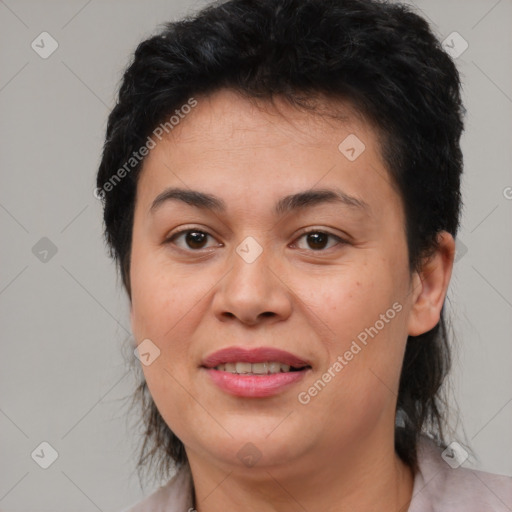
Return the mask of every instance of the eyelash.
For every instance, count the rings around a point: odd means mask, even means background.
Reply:
[[[310,229],[312,230],[305,231],[300,234],[296,240],[298,240],[310,234],[323,234],[337,241],[337,244],[334,245],[325,249],[304,249],[316,253],[325,252],[331,249],[337,245],[346,245],[348,242],[340,237],[328,231],[317,229]],[[200,229],[188,228],[175,233],[165,240],[164,244],[169,244],[174,243],[175,239],[182,235],[189,233],[200,233],[215,238],[207,232]],[[195,252],[199,253],[201,251],[205,248],[197,249],[185,249],[178,247],[179,249],[190,252]],[[293,242],[294,245],[297,242]]]

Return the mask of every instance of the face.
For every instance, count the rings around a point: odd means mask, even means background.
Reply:
[[[134,220],[130,274],[132,295],[131,318],[135,341],[150,340],[151,355],[143,369],[152,398],[169,427],[184,443],[189,457],[199,457],[222,465],[243,467],[245,455],[254,452],[261,468],[335,455],[393,434],[396,395],[406,340],[411,329],[413,305],[418,296],[408,266],[404,213],[400,197],[393,188],[378,145],[376,132],[347,106],[339,105],[347,119],[343,121],[303,112],[278,101],[280,113],[263,103],[259,107],[226,89],[209,97],[197,98],[198,104],[146,157],[138,185]],[[294,365],[297,371],[284,372],[286,366],[262,364],[266,362]],[[232,366],[211,368],[228,361]],[[232,371],[253,373],[236,375]]]

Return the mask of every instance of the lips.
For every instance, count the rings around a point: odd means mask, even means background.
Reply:
[[[201,366],[208,369],[214,368],[222,364],[231,363],[254,363],[277,362],[298,369],[311,366],[310,363],[289,352],[270,347],[262,347],[250,349],[238,347],[229,347],[215,352],[208,356],[202,361]]]
[[[241,398],[266,398],[285,392],[288,388],[301,382],[311,370],[311,365],[306,361],[295,355],[288,352],[270,347],[262,347],[250,349],[237,347],[229,347],[213,353],[205,358],[202,363],[201,369],[208,377],[210,382],[226,393]],[[278,367],[281,371],[276,371]]]

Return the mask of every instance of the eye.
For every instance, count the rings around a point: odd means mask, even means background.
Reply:
[[[208,237],[213,238],[211,235],[203,231],[196,229],[186,229],[178,232],[174,234],[165,241],[165,243],[172,243],[178,247],[185,250],[191,250],[195,251],[200,250],[206,248],[206,244]],[[179,240],[183,240],[182,244],[175,242]]]
[[[299,247],[299,249],[304,249],[308,250],[321,251],[332,247],[338,244],[343,244],[347,242],[341,238],[331,233],[323,231],[317,230],[311,230],[302,234],[297,240],[305,238],[306,242],[310,247]],[[329,245],[329,239],[336,243]],[[293,245],[297,245],[296,241]]]
[[[207,244],[208,238],[214,238],[208,233],[198,229],[186,229],[178,232],[170,236],[164,243],[171,243],[184,250],[198,251],[207,248]],[[336,245],[347,243],[343,239],[338,236],[328,232],[319,230],[311,230],[303,233],[297,240],[305,239],[308,247],[302,247],[296,242],[292,245],[302,249],[317,251],[322,251],[330,248]],[[218,244],[215,246],[222,246],[222,244]]]

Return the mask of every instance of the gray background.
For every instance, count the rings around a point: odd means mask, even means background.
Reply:
[[[0,224],[2,235],[0,275],[1,356],[0,361],[0,429],[3,435],[0,450],[0,510],[5,511],[119,511],[159,486],[141,490],[134,469],[138,433],[129,427],[123,397],[130,397],[135,382],[122,355],[129,338],[128,305],[102,242],[101,205],[92,195],[108,115],[123,70],[137,44],[156,30],[159,24],[202,6],[206,2],[65,0],[48,2],[0,0],[0,169]],[[429,19],[441,41],[456,30],[470,45],[456,61],[463,77],[465,104],[468,111],[463,146],[466,161],[463,188],[465,204],[457,261],[449,293],[448,309],[453,319],[457,349],[451,387],[459,407],[461,423],[450,439],[469,442],[475,453],[463,465],[512,476],[512,342],[512,225],[512,149],[512,69],[512,0],[415,1],[417,8]],[[48,59],[42,59],[30,46],[42,31],[48,31],[60,46]],[[58,452],[58,459],[45,471],[30,456],[44,440]],[[42,261],[41,241],[46,236],[58,250]]]

